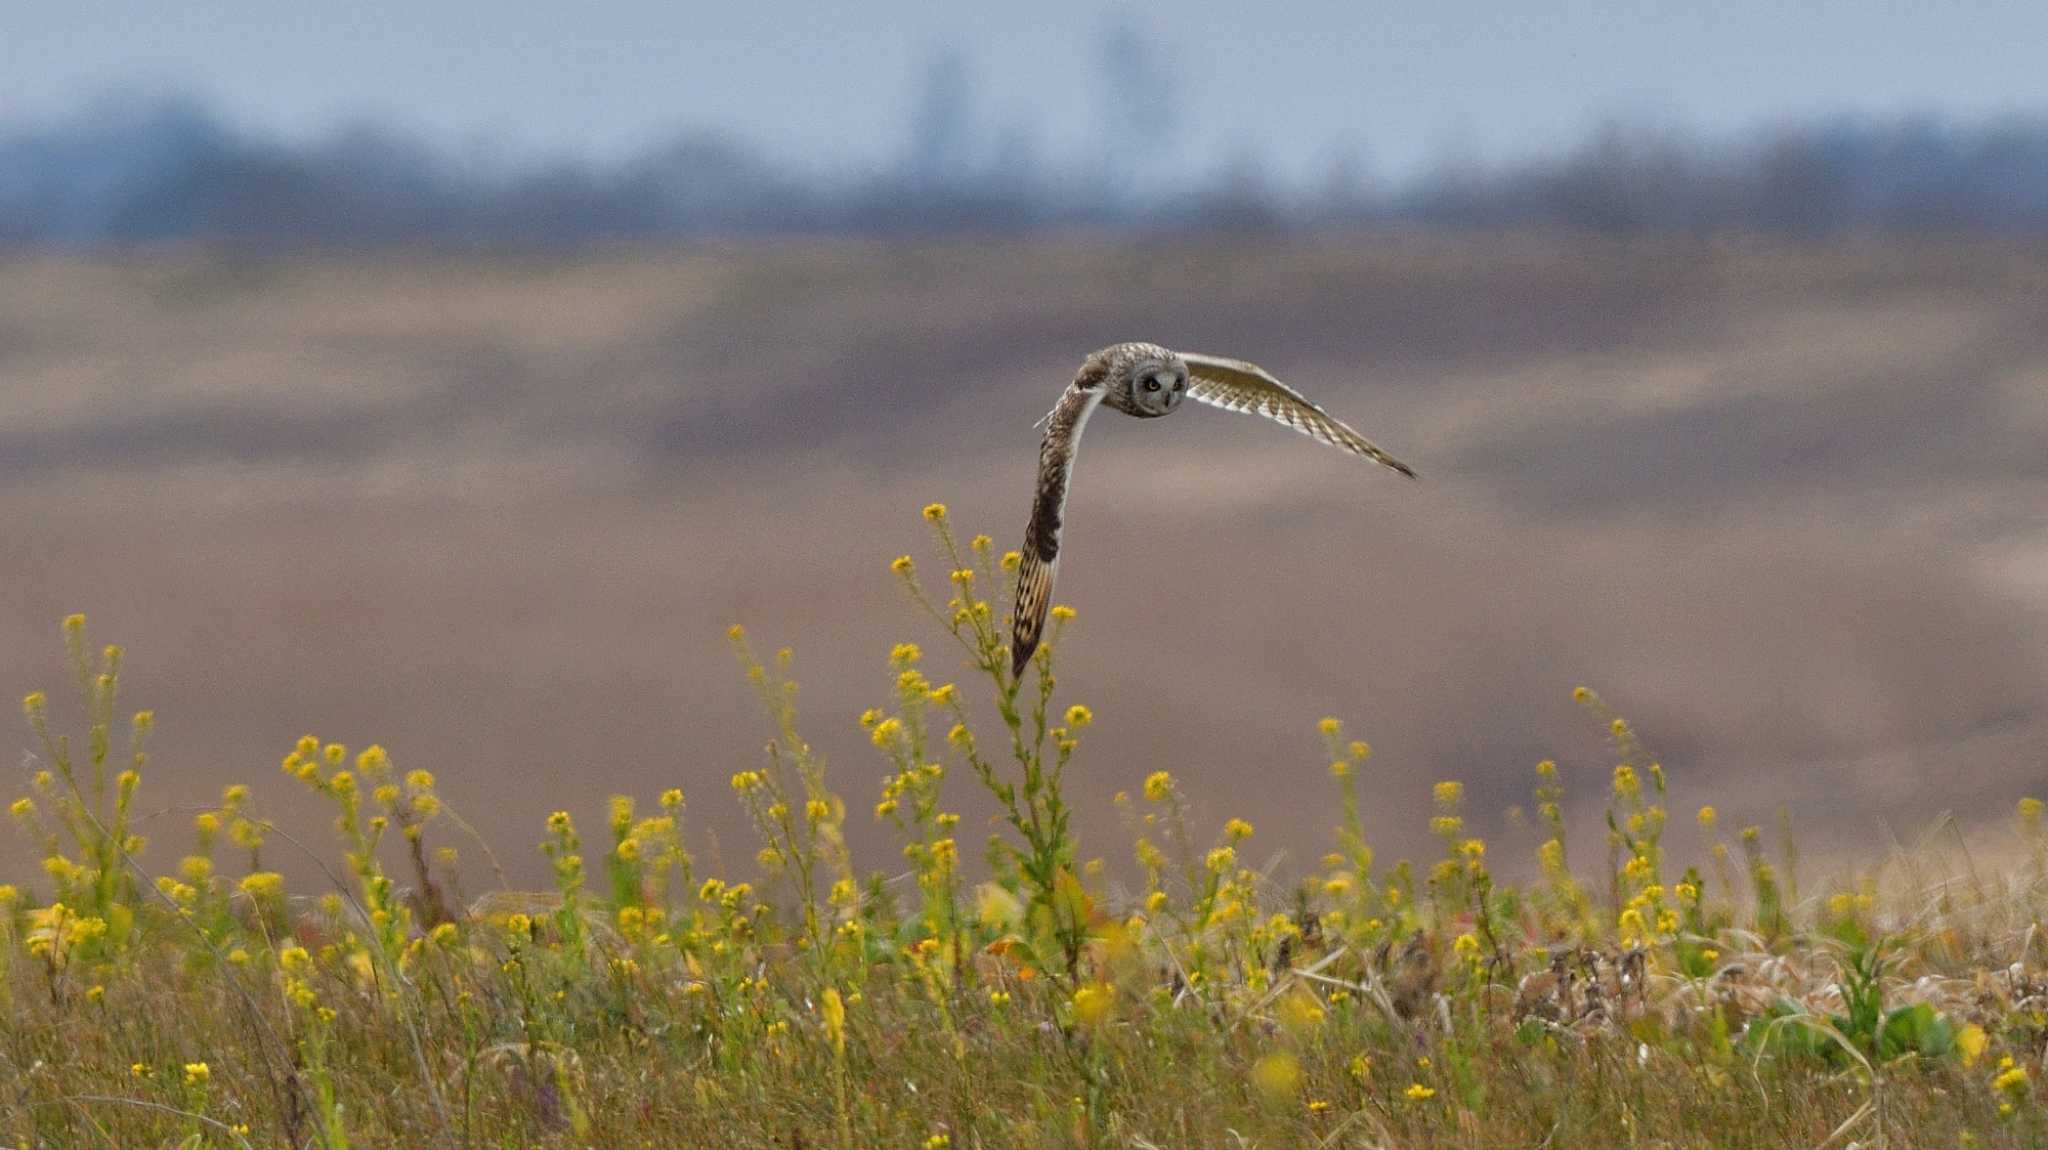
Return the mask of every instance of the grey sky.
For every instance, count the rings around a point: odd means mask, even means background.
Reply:
[[[646,0],[553,4],[468,0],[280,4],[272,0],[204,0],[187,4],[0,0],[0,124],[64,113],[96,94],[137,86],[201,95],[237,124],[303,137],[359,115],[394,121],[441,142],[488,141],[521,151],[613,157],[680,127],[723,127],[760,143],[778,157],[825,169],[858,168],[902,155],[918,80],[933,49],[950,43],[965,51],[977,91],[973,120],[988,137],[1021,126],[1053,160],[1085,155],[1102,120],[1095,42],[1113,9],[1098,0],[979,5],[876,0],[861,4],[660,3]],[[1402,175],[1447,154],[1488,161],[1556,147],[1605,117],[1636,119],[1718,133],[1765,121],[1849,112],[1973,115],[2048,108],[2048,4],[1853,2],[1835,0],[1530,4],[1477,0],[1390,4],[1313,0],[1237,3],[1130,3],[1120,9],[1169,51],[1181,124],[1172,158],[1203,168],[1256,154],[1291,179],[1315,172],[1342,150],[1382,175]]]

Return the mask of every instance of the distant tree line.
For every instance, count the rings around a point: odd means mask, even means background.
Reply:
[[[786,170],[739,141],[709,133],[687,134],[619,163],[505,165],[469,160],[370,126],[343,131],[315,143],[291,144],[234,131],[194,103],[173,101],[99,110],[50,125],[0,131],[0,246],[104,246],[182,239],[352,247],[418,243],[452,246],[538,246],[776,234],[917,234],[1036,231],[1066,227],[1172,230],[1253,230],[1376,227],[1443,229],[1565,228],[1605,234],[1754,232],[1808,236],[1859,232],[2048,231],[2048,117],[1958,124],[1933,120],[1845,121],[1782,127],[1741,142],[1706,143],[1680,134],[1605,127],[1565,154],[1502,167],[1443,168],[1400,185],[1369,189],[1340,162],[1320,191],[1276,189],[1243,164],[1194,186],[1131,192],[1107,173],[1074,176],[1043,164],[1026,142],[971,163],[957,156],[959,128],[934,105],[903,161],[877,175],[826,177]]]

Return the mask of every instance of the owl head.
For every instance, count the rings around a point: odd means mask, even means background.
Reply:
[[[1096,352],[1084,366],[1080,379],[1103,387],[1103,404],[1141,419],[1170,414],[1185,398],[1189,380],[1189,368],[1179,355],[1163,347],[1145,343],[1123,343]]]

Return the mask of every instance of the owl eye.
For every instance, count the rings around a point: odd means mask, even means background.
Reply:
[[[1147,379],[1145,386],[1148,392],[1156,392],[1160,390],[1161,385],[1157,377]]]

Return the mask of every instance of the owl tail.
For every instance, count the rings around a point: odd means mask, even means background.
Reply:
[[[1019,567],[1012,627],[1012,651],[1013,677],[1021,677],[1024,669],[1041,642],[1050,606],[1056,560],[1042,561],[1031,547],[1024,550]]]

